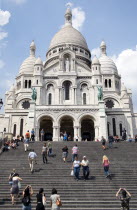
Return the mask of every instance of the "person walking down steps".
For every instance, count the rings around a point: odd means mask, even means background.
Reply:
[[[29,163],[31,172],[32,174],[34,171],[34,163],[37,164],[36,160],[37,156],[38,155],[34,152],[34,148],[32,151],[32,152],[29,153],[28,158]]]
[[[42,155],[44,165],[46,161],[46,164],[48,162],[47,158],[48,152],[48,148],[45,142],[42,148]]]

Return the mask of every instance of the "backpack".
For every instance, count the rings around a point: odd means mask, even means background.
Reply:
[[[129,207],[129,198],[123,198],[121,201],[121,206],[123,207],[127,207],[125,208]]]
[[[23,196],[22,202],[24,206],[29,206],[30,202],[30,197],[29,196],[25,196],[24,198]]]

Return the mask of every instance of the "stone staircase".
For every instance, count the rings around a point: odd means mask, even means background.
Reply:
[[[85,181],[82,178],[82,169],[81,172],[81,180],[77,181],[72,177],[70,175],[72,163],[71,162],[71,149],[75,142],[53,142],[53,152],[57,156],[48,158],[48,164],[43,164],[41,154],[42,142],[37,142],[33,143],[30,143],[30,149],[34,148],[38,156],[38,164],[34,166],[36,171],[32,174],[30,173],[28,161],[28,152],[24,152],[23,142],[16,150],[11,150],[0,155],[0,210],[21,210],[22,205],[19,197],[18,200],[14,206],[11,205],[10,190],[10,186],[8,183],[8,177],[14,167],[23,180],[21,186],[20,194],[27,184],[32,185],[34,192],[32,199],[32,209],[34,210],[36,206],[36,195],[40,187],[44,188],[47,199],[47,205],[46,210],[51,209],[49,199],[53,186],[58,190],[58,194],[60,194],[63,205],[60,209],[65,210],[116,210],[120,209],[120,201],[116,199],[115,194],[120,187],[126,188],[131,193],[132,197],[130,204],[132,210],[137,210],[137,144],[135,143],[122,142],[113,144],[115,148],[103,151],[99,142],[78,142],[80,161],[83,155],[86,155],[90,162],[90,175],[89,180]],[[112,175],[112,179],[105,178],[102,163],[102,157],[105,153],[108,156],[111,163],[110,170]],[[62,148],[66,144],[69,149],[68,163],[64,163],[62,160]]]

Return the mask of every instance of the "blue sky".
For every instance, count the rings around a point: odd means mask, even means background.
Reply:
[[[64,13],[66,9],[66,3],[71,2],[73,11],[81,15],[85,15],[83,19],[76,20],[79,24],[79,29],[86,39],[90,50],[98,55],[99,50],[98,48],[103,38],[107,44],[107,52],[115,61],[119,68],[119,72],[122,76],[123,80],[128,87],[128,88],[132,88],[133,94],[133,100],[135,109],[137,112],[137,87],[136,83],[137,73],[137,53],[136,49],[137,41],[137,29],[136,25],[137,21],[137,14],[136,10],[137,6],[137,0],[73,0],[71,1],[63,0],[0,0],[0,7],[3,12],[7,11],[10,15],[9,19],[7,16],[7,23],[1,23],[0,30],[1,37],[0,44],[0,96],[4,97],[5,92],[13,82],[16,75],[18,74],[19,68],[24,59],[29,56],[29,45],[34,38],[37,48],[36,55],[41,57],[44,61],[51,39],[64,23]],[[6,15],[2,17],[6,19]],[[2,35],[6,37],[2,39]],[[5,35],[1,33],[7,33]]]

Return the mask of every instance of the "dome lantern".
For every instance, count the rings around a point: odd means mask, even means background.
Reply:
[[[70,8],[68,7],[65,14],[65,26],[72,25],[72,13]]]
[[[100,47],[101,51],[101,55],[107,55],[106,50],[106,43],[103,41],[102,40]]]
[[[30,54],[31,56],[35,56],[36,46],[34,42],[34,40],[33,40],[30,45]]]

